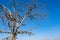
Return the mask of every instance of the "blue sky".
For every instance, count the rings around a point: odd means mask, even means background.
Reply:
[[[26,35],[28,36],[24,35],[25,36],[19,35],[17,36],[19,36],[17,40],[21,38],[22,40],[26,40],[24,39],[29,40],[41,40],[39,39],[44,40],[50,39],[51,40],[57,39],[58,40],[60,37],[60,0],[43,0],[48,2],[46,3],[48,4],[46,8],[48,11],[47,15],[47,19],[39,21],[40,24],[37,24],[33,22],[32,24],[32,22],[27,25],[28,26],[30,26],[26,29],[30,29],[28,28],[33,25],[33,27],[37,27],[33,30],[31,31],[36,35],[30,36]],[[0,0],[0,4],[2,4],[8,7],[8,8],[10,7],[6,5],[8,5],[8,0]],[[4,36],[9,36],[4,34],[2,34],[4,35],[0,34],[0,39],[4,38]],[[3,28],[1,26],[3,25],[0,23],[0,28]],[[28,0],[25,1],[26,0],[21,0],[24,1],[26,3]],[[24,28],[26,27],[22,27],[20,28]],[[39,2],[40,2],[40,1],[39,0]]]

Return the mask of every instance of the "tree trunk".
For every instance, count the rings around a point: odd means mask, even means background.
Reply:
[[[12,36],[12,40],[16,40],[16,36],[13,34]]]
[[[14,32],[15,28],[14,30],[15,27],[14,26],[14,21],[12,21],[12,40],[16,40],[16,36]]]

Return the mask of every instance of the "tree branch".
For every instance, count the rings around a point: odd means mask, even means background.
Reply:
[[[2,7],[2,11],[3,11],[7,14],[8,14],[12,15],[11,11],[3,5],[0,4],[1,9]]]
[[[10,25],[10,20],[8,20],[8,26],[12,32],[12,29]]]
[[[18,31],[18,34],[30,34],[28,35],[34,34],[32,32],[24,31]]]
[[[11,34],[11,32],[5,32],[2,30],[0,30],[0,33],[4,33]]]

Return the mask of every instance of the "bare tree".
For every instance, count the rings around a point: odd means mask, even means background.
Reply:
[[[19,0],[18,2],[15,2],[15,0],[11,0],[9,5],[10,5],[10,7],[12,7],[14,11],[10,11],[8,8],[1,4],[0,4],[0,17],[2,20],[3,21],[4,25],[6,24],[6,22],[9,22],[7,24],[9,29],[11,31],[9,32],[8,31],[7,32],[3,30],[0,30],[0,33],[7,33],[7,34],[12,34],[11,40],[16,40],[16,36],[17,36],[17,34],[33,34],[32,32],[29,32],[29,31],[19,31],[19,29],[22,25],[25,25],[23,24],[26,19],[30,18],[31,20],[34,20],[35,19],[35,17],[37,18],[38,16],[39,18],[44,18],[45,17],[45,13],[44,14],[42,14],[38,12],[37,13],[35,13],[35,9],[39,9],[37,7],[38,6],[38,3],[37,3],[33,0],[33,3],[31,5],[27,3],[27,4],[24,4],[24,6],[20,4]],[[23,8],[24,7],[25,9],[23,9],[26,12],[23,12],[20,7],[22,7]],[[9,40],[10,38],[6,37],[6,40]],[[21,11],[23,12],[22,15],[20,15],[21,14]],[[23,6],[23,7],[22,6]],[[42,6],[41,7],[42,7]]]

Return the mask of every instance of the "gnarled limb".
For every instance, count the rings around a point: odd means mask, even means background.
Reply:
[[[11,34],[11,32],[5,32],[4,30],[0,30],[0,34],[1,33]]]

